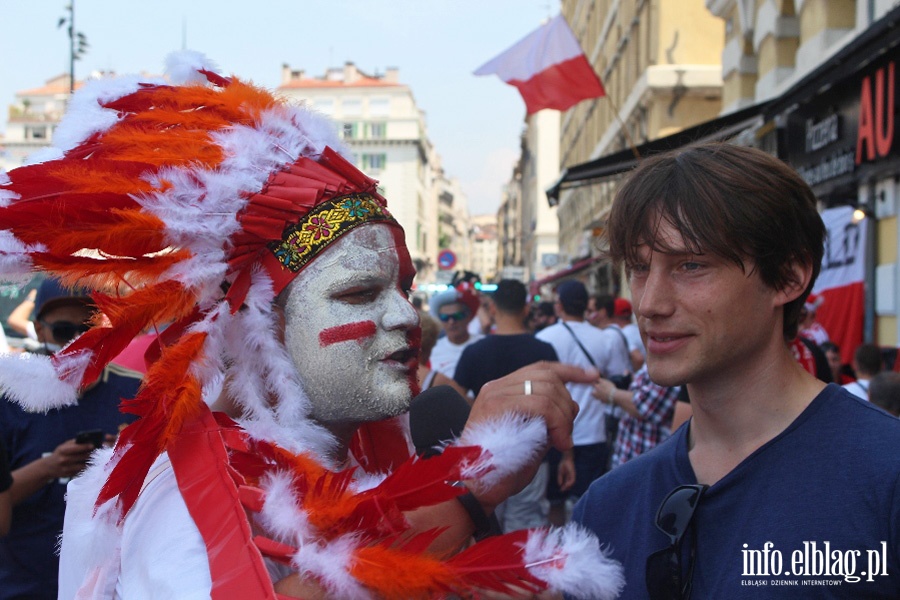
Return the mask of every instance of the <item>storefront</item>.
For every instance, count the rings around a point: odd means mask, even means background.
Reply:
[[[900,194],[900,124],[897,64],[900,60],[900,10],[894,10],[770,104],[766,111],[766,121],[781,125],[772,131],[779,156],[798,170],[816,194],[830,231],[822,273],[815,289],[826,298],[818,317],[842,348],[843,359],[849,362],[854,347],[863,341],[872,341],[884,347],[897,347],[900,334],[898,297],[899,293],[897,205]]]

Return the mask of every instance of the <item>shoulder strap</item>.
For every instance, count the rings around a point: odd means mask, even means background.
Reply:
[[[622,340],[625,346],[626,351],[629,351],[629,346],[627,338],[624,333],[623,330],[615,325],[610,325],[604,328],[606,330],[613,329],[618,333]]]
[[[571,335],[590,363],[593,367],[597,368],[597,365],[592,357],[584,347],[573,331],[565,321],[561,321],[561,323]]]

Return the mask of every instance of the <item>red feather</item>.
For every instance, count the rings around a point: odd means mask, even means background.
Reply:
[[[447,562],[460,579],[465,581],[468,586],[508,593],[513,593],[517,591],[521,594],[522,589],[535,593],[545,590],[546,584],[529,573],[524,564],[524,547],[529,535],[529,530],[519,530],[501,536],[489,537],[451,558]]]

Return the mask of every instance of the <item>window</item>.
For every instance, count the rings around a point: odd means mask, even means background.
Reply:
[[[367,124],[368,134],[368,139],[386,139],[386,122],[374,122]]]
[[[361,154],[361,169],[365,172],[375,172],[383,170],[386,164],[386,154],[382,153],[378,154]]]
[[[343,125],[342,135],[343,139],[355,139],[357,136],[357,124],[354,122],[344,122]]]
[[[35,126],[33,127],[26,127],[25,135],[26,139],[42,140],[47,138],[47,126]]]

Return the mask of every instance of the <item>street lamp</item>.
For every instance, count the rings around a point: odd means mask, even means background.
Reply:
[[[60,28],[64,25],[68,25],[68,34],[70,41],[70,94],[74,91],[75,79],[75,70],[74,63],[85,54],[89,46],[86,36],[83,33],[75,31],[74,21],[75,7],[75,0],[71,0],[65,9],[69,12],[67,16],[60,17],[57,27]]]

